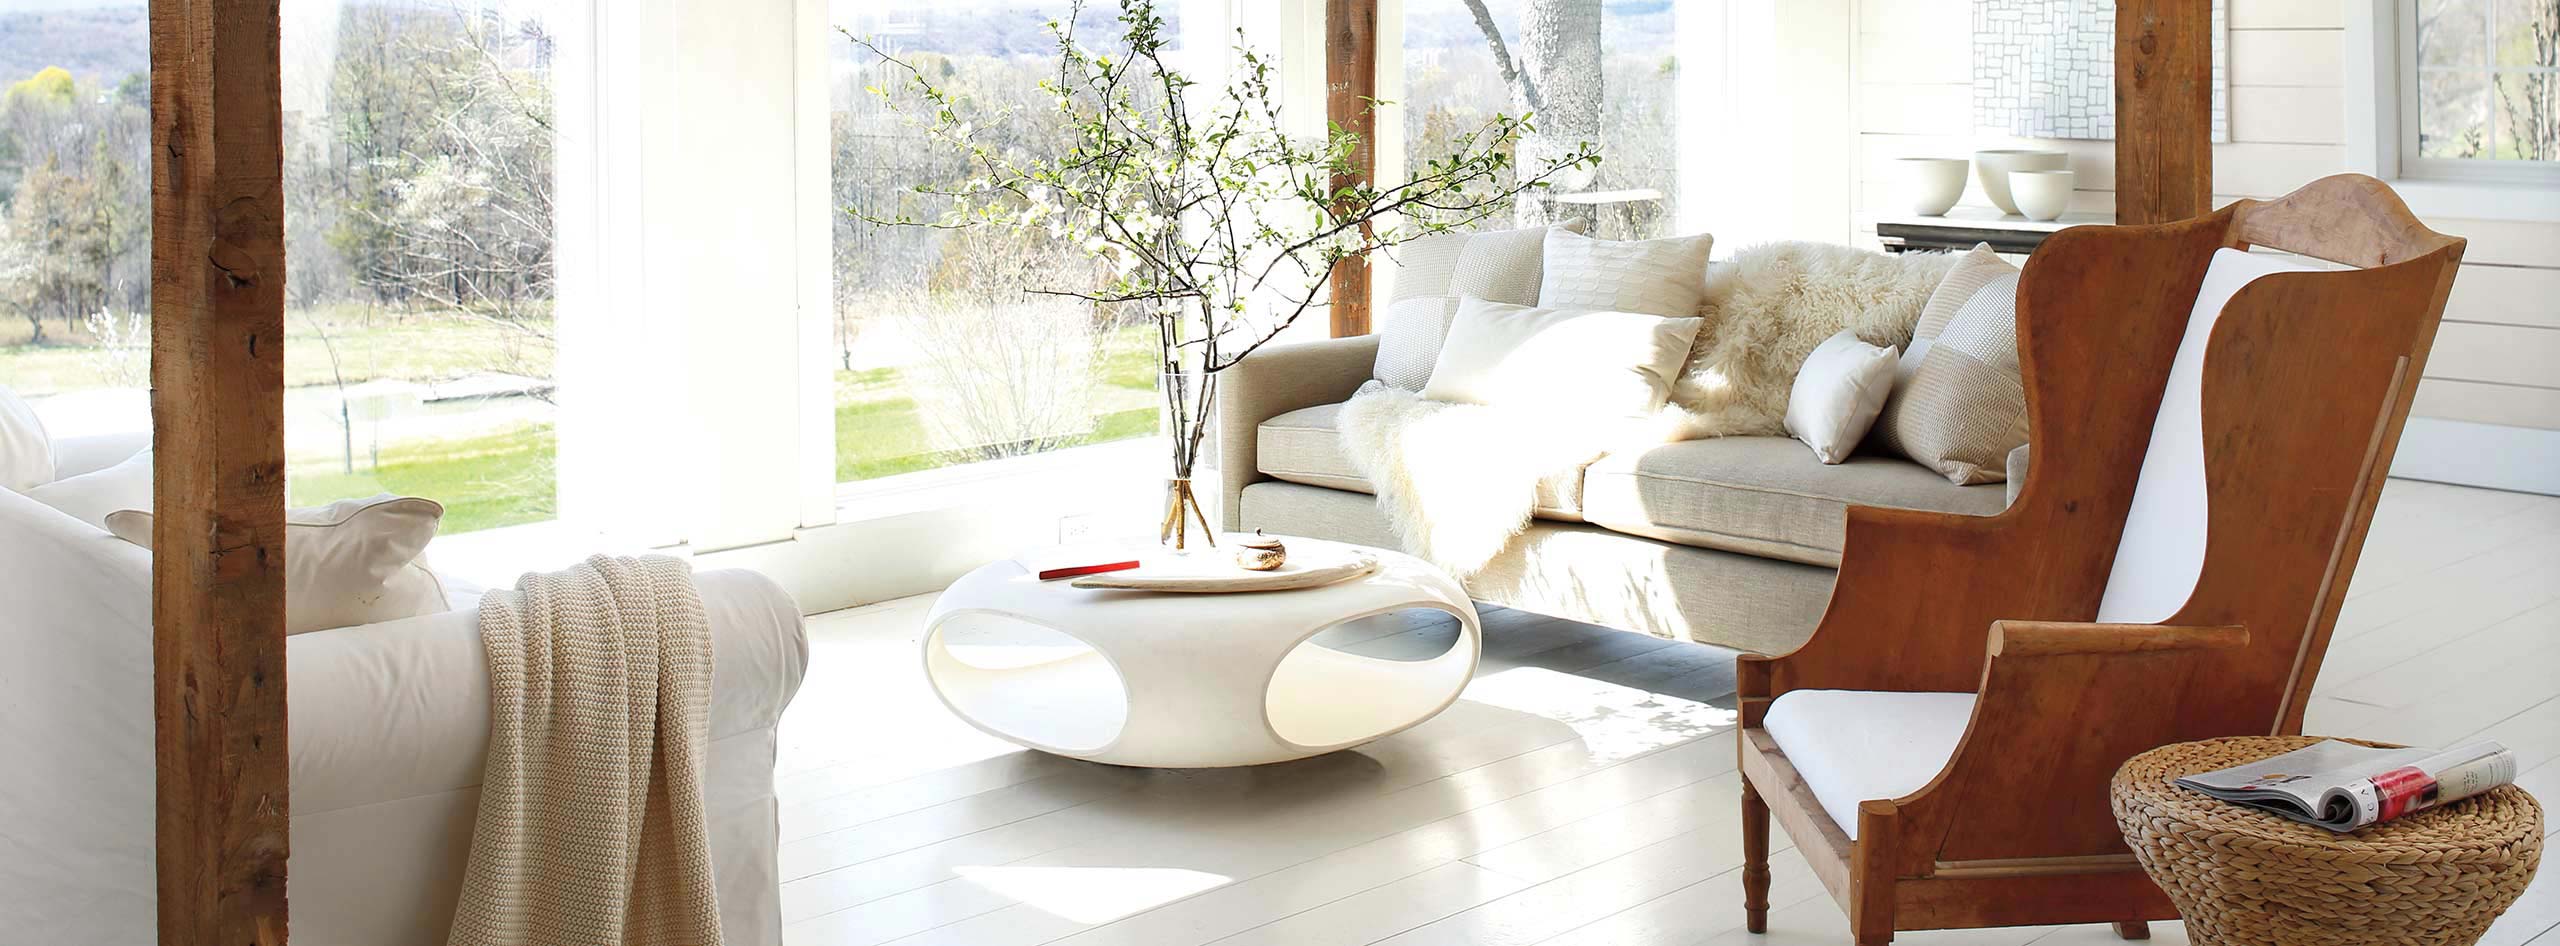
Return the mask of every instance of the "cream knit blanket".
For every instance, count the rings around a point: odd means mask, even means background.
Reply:
[[[480,622],[492,688],[491,733],[472,850],[449,941],[454,946],[717,946],[721,937],[701,788],[713,662],[705,614],[688,565],[673,558],[596,556],[559,573],[523,575],[513,591],[492,591],[480,603]]]

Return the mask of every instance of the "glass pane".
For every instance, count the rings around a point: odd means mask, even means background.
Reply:
[[[1105,307],[1028,291],[1039,287],[1098,287],[1102,275],[1084,252],[1053,240],[985,229],[959,231],[881,224],[839,212],[834,220],[834,262],[837,476],[850,481],[1152,435],[1158,426],[1153,323],[1128,307]],[[1065,0],[1008,0],[957,5],[933,0],[835,0],[831,13],[837,26],[881,45],[922,69],[976,115],[1012,108],[1013,118],[974,129],[974,140],[1006,149],[1055,152],[1069,131],[1038,82],[1057,75],[1056,45],[1045,24],[1070,9]],[[833,203],[876,219],[937,219],[947,205],[915,188],[954,183],[965,169],[960,158],[869,89],[889,91],[897,105],[914,106],[918,97],[899,71],[841,36],[831,36]],[[1115,6],[1089,7],[1076,25],[1080,40],[1107,49],[1120,30]],[[1177,34],[1179,6],[1167,2],[1157,10]]]
[[[2495,44],[2496,62],[2501,67],[2529,66],[2560,67],[2560,0],[2496,0]]]
[[[2419,75],[2419,151],[2421,156],[2431,158],[2465,158],[2486,157],[2489,146],[2488,85],[2485,74],[2473,72],[2424,72]]]
[[[12,6],[0,17],[0,222],[0,381],[32,403],[56,438],[148,430],[149,186],[148,22],[140,3],[112,9],[47,10]]]
[[[2509,160],[2547,161],[2560,160],[2560,108],[2555,108],[2555,98],[2560,98],[2560,75],[2549,73],[2504,73],[2499,75],[2496,86],[2497,142],[2494,157]]]
[[[289,502],[299,507],[384,492],[427,497],[445,505],[445,534],[550,519],[554,509],[552,250],[551,17],[541,4],[506,0],[288,0],[283,6],[282,68],[288,256],[286,436]]]
[[[1595,235],[1623,239],[1667,235],[1675,219],[1677,150],[1675,5],[1665,0],[1554,0],[1524,5],[1518,0],[1485,0],[1483,19],[1463,0],[1409,0],[1403,11],[1404,113],[1407,169],[1453,153],[1459,137],[1482,128],[1495,113],[1520,114],[1536,101],[1538,134],[1523,142],[1521,164],[1534,167],[1542,146],[1551,153],[1588,139],[1600,145],[1603,162],[1595,174],[1569,180],[1475,225],[1487,230],[1557,219],[1583,219]]]
[[[2418,62],[2422,68],[2462,66],[2476,67],[2485,64],[2485,37],[2490,0],[2419,0],[2416,17]]]

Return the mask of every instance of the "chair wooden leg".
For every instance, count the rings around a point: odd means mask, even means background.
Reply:
[[[2114,924],[2118,936],[2124,940],[2146,940],[2150,938],[2150,934],[2147,921],[2119,921]]]
[[[1742,876],[1747,930],[1752,933],[1765,933],[1767,929],[1768,894],[1771,878],[1769,867],[1769,834],[1771,814],[1767,805],[1746,778],[1742,786],[1741,807],[1744,862]]]

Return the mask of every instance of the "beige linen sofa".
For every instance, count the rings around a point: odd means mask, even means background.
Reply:
[[[1537,517],[1509,549],[1466,582],[1471,594],[1481,601],[1608,626],[1762,653],[1789,652],[1810,634],[1829,597],[1842,542],[1846,506],[1867,505],[1991,516],[2006,507],[2003,484],[1957,485],[1933,470],[1900,458],[1863,453],[1840,465],[1824,465],[1801,443],[1786,437],[1727,437],[1678,442],[1607,456],[1587,468],[1579,481],[1539,497]],[[1220,375],[1218,472],[1224,528],[1307,536],[1393,548],[1399,544],[1370,489],[1340,448],[1334,421],[1340,407],[1372,373],[1378,341],[1370,336],[1266,348]]]

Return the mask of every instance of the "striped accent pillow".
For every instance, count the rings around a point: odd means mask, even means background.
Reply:
[[[2016,312],[2017,274],[2013,272],[1990,279],[1958,308],[1935,338],[1928,341],[1918,364],[1899,382],[1878,423],[1879,436],[1888,448],[1935,470],[1961,485],[2002,481],[2008,452],[2027,442],[2028,429],[2017,347]]]

